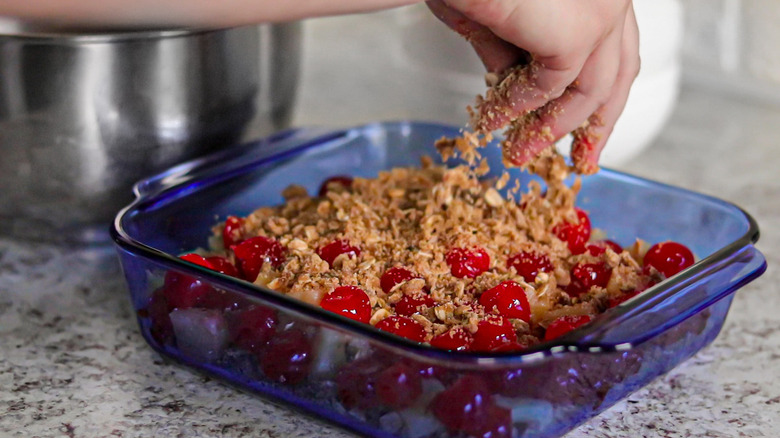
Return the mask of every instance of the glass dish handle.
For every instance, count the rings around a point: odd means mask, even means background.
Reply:
[[[212,175],[234,174],[265,160],[275,160],[287,153],[296,150],[306,149],[315,145],[349,135],[350,131],[335,131],[331,128],[317,127],[288,129],[268,137],[236,146],[232,146],[216,153],[182,163],[166,171],[140,181],[133,188],[134,195],[140,199],[154,196],[167,190],[174,186]]]
[[[740,250],[720,258],[715,262],[698,270],[694,267],[674,285],[665,289],[661,294],[652,294],[652,290],[620,305],[604,315],[603,324],[594,324],[590,332],[585,332],[579,340],[571,344],[580,349],[620,349],[639,344],[663,332],[707,308],[763,273],[766,268],[766,259],[753,245],[748,245]]]

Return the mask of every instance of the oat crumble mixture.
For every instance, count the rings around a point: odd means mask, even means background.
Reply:
[[[479,304],[481,294],[509,279],[522,286],[530,306],[530,318],[508,318],[516,333],[519,347],[528,347],[543,341],[546,328],[555,319],[568,315],[592,317],[606,310],[610,301],[643,288],[657,272],[643,273],[640,261],[645,244],[641,240],[619,252],[608,247],[598,256],[587,252],[576,254],[552,230],[559,225],[579,221],[574,206],[580,186],[579,178],[569,187],[563,181],[573,170],[551,147],[530,165],[530,170],[544,178],[546,187],[534,182],[522,194],[519,187],[510,188],[506,197],[499,192],[507,186],[509,175],[491,181],[482,178],[488,171],[486,162],[479,157],[478,147],[486,145],[491,136],[466,133],[460,138],[440,140],[436,145],[444,159],[457,154],[468,163],[452,168],[434,164],[432,158],[423,159],[420,167],[390,169],[371,179],[355,178],[349,183],[331,182],[322,196],[308,194],[303,187],[292,185],[283,192],[285,204],[261,207],[242,219],[239,227],[231,232],[238,240],[260,235],[276,240],[286,249],[283,264],[264,263],[254,283],[318,306],[326,295],[341,286],[357,286],[367,294],[371,310],[369,323],[373,325],[396,314],[395,306],[406,296],[432,298],[434,304],[419,306],[411,317],[425,329],[425,343],[457,326],[473,335],[481,323],[499,311]],[[452,249],[483,250],[489,257],[489,269],[473,278],[456,278],[447,259]],[[567,292],[573,266],[585,263],[604,263],[611,272],[608,283],[577,294]],[[533,281],[526,281],[509,263],[512,256],[522,252],[548,256],[554,269],[538,273]],[[383,273],[398,266],[415,274],[385,293],[380,283]],[[336,241],[346,242],[360,253],[340,254],[330,264],[320,256],[320,249]],[[212,252],[235,260],[235,255],[222,244],[223,222],[213,227]]]

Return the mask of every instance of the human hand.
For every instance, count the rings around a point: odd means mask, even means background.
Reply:
[[[494,73],[495,83],[478,104],[473,125],[478,132],[489,132],[509,125],[506,134],[505,159],[516,165],[527,164],[540,153],[569,132],[574,134],[571,156],[577,170],[583,173],[594,173],[598,168],[598,158],[626,102],[631,85],[639,70],[638,31],[631,0],[430,0],[426,3],[439,19],[469,40],[489,72]]]

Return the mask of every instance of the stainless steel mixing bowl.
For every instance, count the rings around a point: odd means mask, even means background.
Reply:
[[[289,122],[297,83],[300,54],[300,23],[264,25],[215,30],[170,30],[112,33],[80,33],[32,29],[6,22],[0,24],[0,234],[29,239],[70,242],[98,242],[107,238],[107,226],[119,209],[131,200],[131,185],[139,179],[178,162],[284,128]]]

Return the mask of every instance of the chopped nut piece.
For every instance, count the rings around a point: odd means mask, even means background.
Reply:
[[[505,203],[503,199],[496,189],[491,187],[485,193],[485,199],[488,205],[495,208],[499,207]]]
[[[308,245],[304,240],[297,238],[296,238],[291,241],[287,245],[289,249],[297,251],[300,251],[308,249]]]
[[[434,308],[434,312],[438,320],[446,324],[451,324],[456,321],[455,314],[455,307],[452,302],[448,302]]]
[[[254,284],[271,288],[269,284],[279,276],[275,271],[261,271],[258,275],[254,282]]]
[[[377,324],[377,323],[391,315],[391,313],[387,310],[383,308],[380,308],[375,311],[371,317],[369,322],[372,326]]]
[[[295,198],[307,197],[308,193],[304,187],[299,185],[290,185],[282,191],[282,195],[285,200],[289,201]]]
[[[405,193],[405,189],[393,188],[395,189],[391,189],[388,191],[388,195],[392,198],[398,198],[403,197]]]

